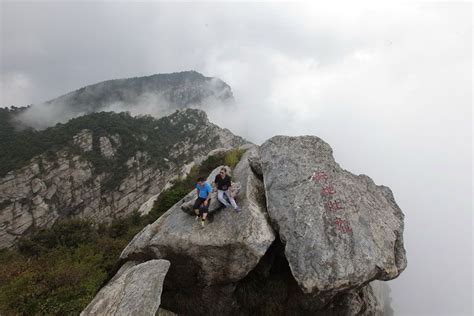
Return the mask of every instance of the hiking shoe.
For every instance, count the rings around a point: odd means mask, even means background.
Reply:
[[[241,212],[242,209],[238,206],[235,210],[235,211],[240,212]]]
[[[197,222],[199,220],[200,216],[198,214],[195,219]]]
[[[201,226],[204,227],[205,225],[205,220],[201,220]]]

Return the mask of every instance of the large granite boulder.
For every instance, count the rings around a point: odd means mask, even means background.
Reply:
[[[172,287],[210,286],[216,284],[228,284],[242,279],[255,267],[275,238],[273,230],[268,222],[266,217],[263,193],[263,184],[253,173],[248,165],[247,156],[256,151],[257,147],[252,147],[245,154],[233,172],[233,180],[239,185],[240,189],[236,197],[237,202],[242,208],[242,212],[237,212],[230,208],[215,212],[204,228],[199,223],[195,221],[195,217],[182,211],[182,206],[188,204],[195,199],[196,195],[194,190],[170,209],[155,222],[147,226],[138,234],[134,238],[121,254],[121,260],[146,260],[156,258],[162,258],[171,261],[171,267],[166,282]],[[216,176],[214,171],[210,178]],[[214,196],[213,203],[217,202]]]
[[[261,166],[264,182],[268,213],[273,225],[285,246],[285,254],[293,275],[301,289],[306,293],[318,293],[323,292],[331,296],[339,292],[364,285],[372,280],[389,280],[398,276],[406,268],[406,258],[403,243],[403,213],[397,205],[390,189],[384,186],[378,186],[366,175],[355,175],[341,168],[334,160],[331,147],[319,138],[310,136],[296,137],[276,136],[265,142],[260,149]]]
[[[163,260],[151,260],[144,263],[135,265],[135,262],[129,262],[122,267],[108,284],[102,288],[89,305],[84,310],[80,316],[93,315],[134,315],[141,316],[147,315],[154,316],[160,305],[163,282],[170,265],[169,261]]]

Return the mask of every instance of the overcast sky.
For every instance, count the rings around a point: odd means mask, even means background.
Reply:
[[[406,215],[405,239],[408,256],[408,268],[399,278],[390,282],[396,315],[472,315],[472,253],[473,249],[472,236],[472,9],[470,4],[426,3],[397,6],[351,5],[341,4],[331,7],[306,4],[274,3],[248,4],[184,3],[14,2],[1,2],[1,37],[0,106],[23,105],[42,102],[83,86],[105,80],[195,69],[208,76],[217,76],[232,86],[237,103],[235,110],[209,108],[208,113],[212,121],[258,143],[276,134],[310,134],[322,137],[333,146],[336,160],[346,169],[371,176],[376,183],[391,187],[398,203]]]

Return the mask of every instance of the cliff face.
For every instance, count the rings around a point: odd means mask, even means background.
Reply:
[[[124,133],[120,128],[97,129],[95,124],[88,125],[83,122],[70,122],[57,132],[63,136],[70,124],[88,128],[80,129],[58,149],[46,147],[46,152],[35,156],[24,162],[22,167],[10,171],[0,179],[0,248],[12,246],[17,238],[36,228],[49,227],[60,218],[65,217],[89,218],[97,222],[110,222],[113,218],[129,215],[152,197],[159,193],[170,179],[181,172],[182,167],[204,156],[213,149],[234,147],[246,143],[243,139],[209,122],[204,112],[197,110],[185,109],[159,120],[148,118],[144,121],[136,121],[130,117],[125,118],[132,123]],[[102,114],[109,121],[115,117]],[[145,124],[148,129],[143,131]]]
[[[405,268],[407,263],[403,242],[403,216],[389,188],[375,185],[366,175],[355,175],[341,168],[334,160],[330,146],[318,137],[294,137],[276,136],[259,147],[255,146],[249,148],[233,172],[234,186],[238,188],[236,198],[243,211],[238,212],[215,203],[215,196],[211,196],[209,222],[203,229],[189,213],[189,206],[196,194],[191,192],[156,221],[138,233],[121,254],[121,264],[127,265],[157,259],[169,260],[170,267],[164,280],[161,303],[164,308],[182,315],[383,315],[384,310],[390,310],[380,301],[379,285],[370,283],[376,280],[386,281],[397,277]],[[155,315],[156,306],[144,314]],[[209,176],[208,181],[213,179],[215,172]]]

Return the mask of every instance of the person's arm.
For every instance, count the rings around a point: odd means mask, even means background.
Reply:
[[[205,199],[204,204],[206,207],[210,198],[210,195],[212,191],[212,187],[207,183],[206,183],[208,187],[206,188],[208,192],[208,194],[206,200]]]

